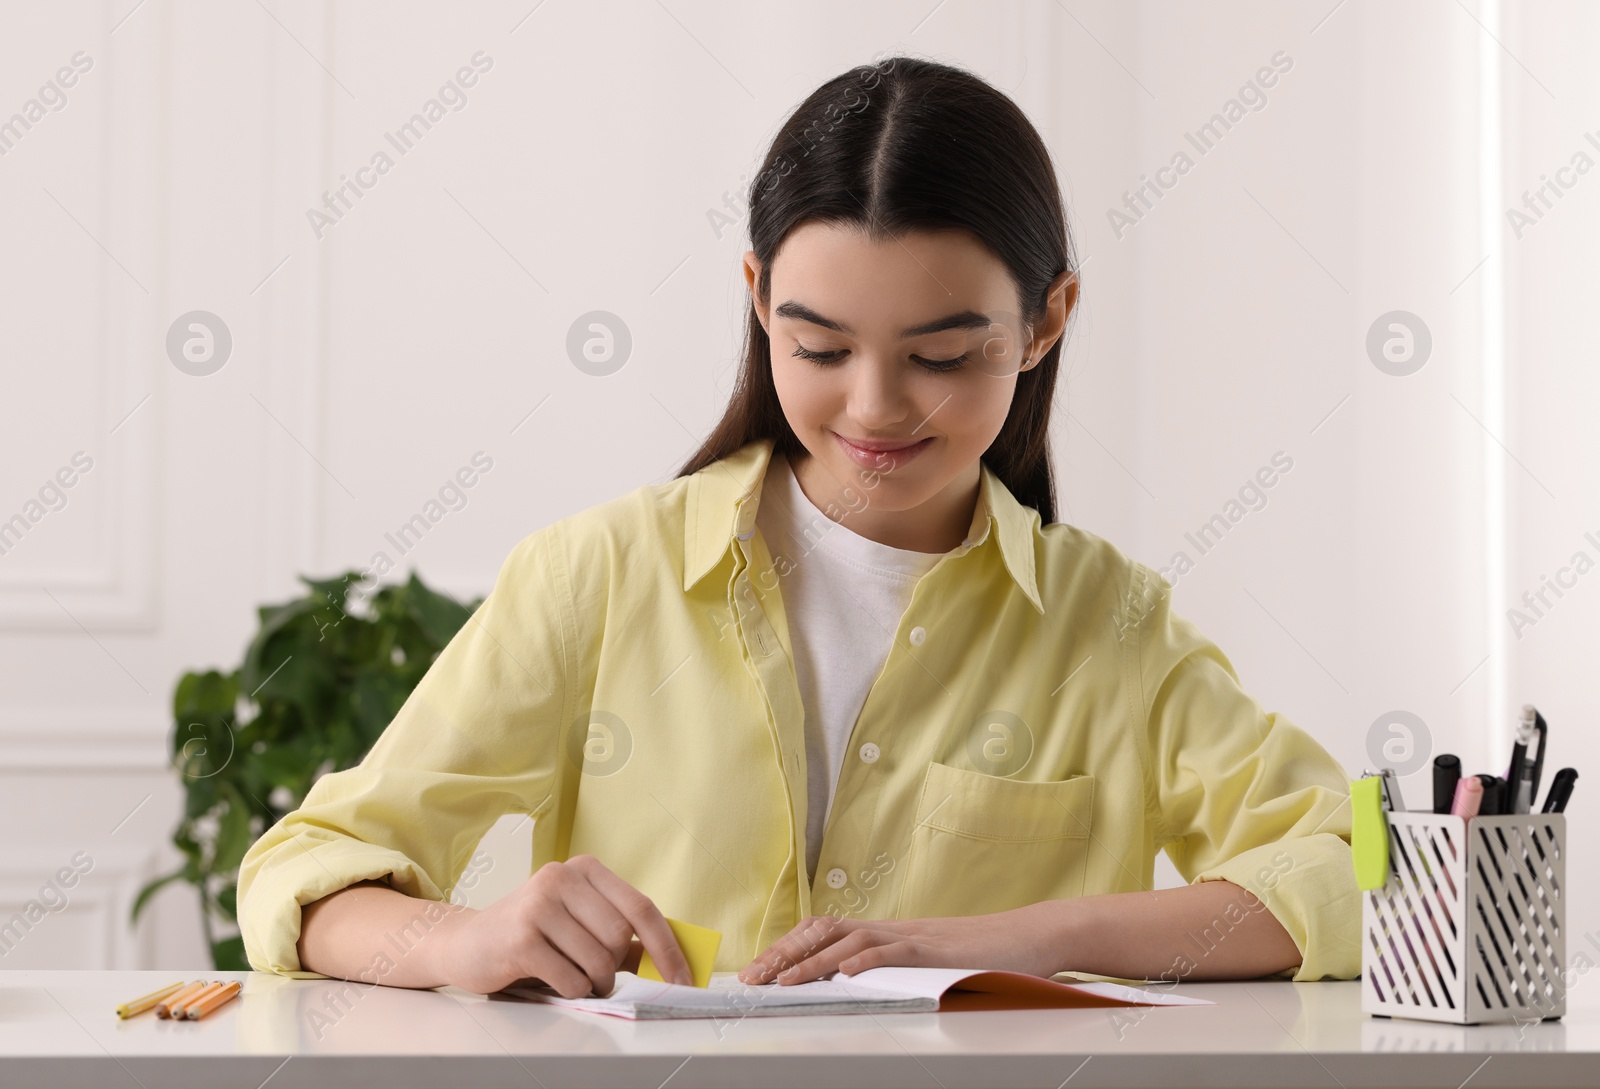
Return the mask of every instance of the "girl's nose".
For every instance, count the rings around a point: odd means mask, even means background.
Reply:
[[[875,358],[863,361],[863,365],[854,369],[849,408],[851,416],[865,429],[877,432],[888,432],[905,419],[910,413],[910,394],[903,368],[898,361]]]

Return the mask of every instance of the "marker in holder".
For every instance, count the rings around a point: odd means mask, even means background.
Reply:
[[[1565,983],[1566,818],[1560,813],[1519,813],[1463,818],[1422,811],[1385,812],[1391,869],[1386,885],[1363,891],[1362,1009],[1365,1014],[1464,1024],[1535,1021],[1563,1017],[1566,1011]]]

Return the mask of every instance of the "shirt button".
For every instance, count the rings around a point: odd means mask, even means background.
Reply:
[[[869,742],[862,745],[859,750],[860,759],[865,763],[871,764],[877,761],[880,755],[879,747],[873,743]]]
[[[838,889],[844,887],[848,880],[846,872],[841,868],[836,867],[829,870],[826,876],[826,881],[831,888]]]
[[[923,645],[926,635],[925,628],[918,626],[910,630],[909,634],[909,640],[912,645],[917,646]]]
[[[748,540],[753,536],[754,530],[749,531],[737,534],[738,540]]]

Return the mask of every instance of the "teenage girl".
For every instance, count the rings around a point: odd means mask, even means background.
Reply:
[[[1247,696],[1222,651],[1170,608],[1170,584],[1099,537],[1057,520],[1048,432],[1065,326],[1078,297],[1077,267],[1052,162],[1038,133],[1010,99],[971,73],[924,60],[894,56],[826,81],[784,123],[749,191],[748,337],[727,412],[677,476],[547,525],[512,548],[486,600],[443,651],[360,766],[327,775],[251,848],[239,872],[239,916],[249,962],[260,971],[489,992],[532,978],[568,996],[602,994],[647,951],[669,981],[689,978],[668,917],[722,932],[715,968],[754,984],[795,982],[886,965],[948,966],[1145,979],[1357,976],[1360,906],[1350,857],[1347,773],[1310,735]],[[490,824],[518,811],[532,817],[532,875],[482,911],[447,902]],[[1154,855],[1164,849],[1188,885],[1152,892]]]

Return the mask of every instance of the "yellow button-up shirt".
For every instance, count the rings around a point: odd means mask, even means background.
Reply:
[[[268,829],[243,858],[237,893],[247,959],[256,969],[309,979],[297,956],[301,907],[362,879],[380,878],[414,898],[447,899],[488,827],[507,812],[532,816],[533,866],[587,852],[650,897],[665,914],[723,932],[715,970],[736,971],[809,914],[911,918],[984,914],[1051,899],[1152,888],[1155,852],[1164,849],[1186,881],[1225,879],[1253,892],[1289,932],[1302,956],[1294,980],[1358,975],[1360,903],[1351,860],[1347,772],[1311,736],[1247,696],[1221,650],[1170,609],[1169,584],[1098,537],[1065,523],[1042,525],[985,464],[969,535],[919,580],[852,731],[812,884],[805,879],[807,782],[804,718],[781,591],[781,575],[805,555],[771,555],[755,517],[774,443],[761,439],[694,474],[633,491],[531,533],[510,551],[487,598],[439,656],[359,766],[320,777],[301,806]],[[1194,963],[1231,928],[1227,918],[1195,937]]]

